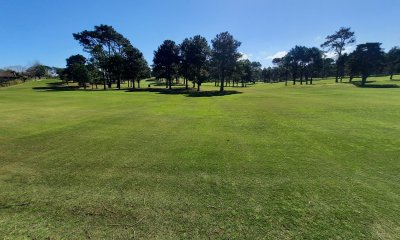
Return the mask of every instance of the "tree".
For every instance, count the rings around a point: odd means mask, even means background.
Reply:
[[[253,61],[255,62],[251,62],[252,79],[251,80],[254,84],[256,80],[260,80],[261,79],[262,71],[262,64],[259,62]]]
[[[225,78],[230,75],[232,75],[237,61],[242,55],[237,51],[241,44],[239,41],[235,40],[233,36],[228,32],[224,32],[217,35],[212,41],[212,60],[214,64],[216,64],[220,81],[220,91],[223,92],[224,88]]]
[[[86,90],[87,83],[90,82],[90,74],[86,65],[87,61],[85,57],[79,54],[77,55],[73,55],[67,59],[66,60],[67,64],[66,65],[66,70],[65,70],[67,77],[67,79],[71,81],[76,82],[81,86],[83,86]]]
[[[313,48],[308,48],[306,54],[307,55],[306,59],[308,60],[307,71],[306,81],[310,80],[310,84],[313,84],[313,77],[318,75],[321,70],[322,70],[323,66],[323,52],[319,49],[315,47],[311,47]]]
[[[139,65],[139,73],[137,78],[136,79],[138,87],[139,89],[140,87],[140,83],[142,79],[149,78],[151,75],[151,70],[149,66],[148,65],[147,61],[146,61],[143,56],[142,58],[140,58],[138,63]]]
[[[358,45],[352,57],[353,64],[351,69],[353,72],[361,74],[362,79],[361,86],[365,86],[367,78],[373,73],[380,70],[384,65],[384,52],[381,47],[381,43],[367,43]]]
[[[320,74],[322,78],[326,78],[335,74],[336,69],[335,64],[335,60],[331,58],[328,58],[325,56],[322,61],[322,65],[321,74]]]
[[[343,55],[337,59],[336,63],[339,70],[338,75],[340,79],[340,82],[341,84],[346,71],[346,63],[348,60],[349,55],[346,52],[345,54],[341,54]]]
[[[294,86],[296,84],[296,80],[299,76],[300,80],[300,83],[303,84],[303,77],[305,72],[305,68],[309,61],[309,57],[307,54],[308,48],[303,46],[295,46],[295,47],[291,49],[285,57],[287,62],[288,60],[288,64],[291,68],[293,83]]]
[[[287,84],[291,67],[291,62],[290,64],[291,58],[292,57],[287,55],[281,58],[274,58],[272,61],[272,62],[276,67],[273,69],[272,69],[270,78],[272,79],[277,77],[280,82],[282,76],[283,76],[285,83],[286,87],[287,85]],[[272,83],[272,81],[269,82]]]
[[[337,59],[340,59],[345,50],[346,46],[353,45],[356,41],[355,37],[355,33],[351,31],[351,28],[347,28],[343,27],[336,32],[332,35],[330,35],[326,37],[326,41],[320,47],[325,48],[329,50],[334,51],[337,56]],[[340,67],[344,67],[343,66],[339,66],[339,64],[337,64],[336,73],[336,83],[338,83],[339,75],[340,71]]]
[[[393,47],[386,55],[386,65],[388,72],[390,75],[390,80],[392,80],[395,73],[400,71],[400,48],[396,47]]]
[[[267,67],[269,68],[263,68],[262,70],[261,77],[264,83],[269,82],[271,82],[271,73],[272,71],[271,67]]]
[[[26,74],[27,73],[29,77],[32,77],[40,79],[46,75],[46,68],[45,66],[40,64],[41,63],[35,63],[35,64],[26,70]]]
[[[122,65],[121,57],[125,48],[131,45],[128,39],[127,39],[121,34],[116,31],[112,26],[104,25],[98,25],[100,26],[95,26],[93,31],[88,31],[86,30],[82,32],[73,34],[74,38],[81,44],[86,52],[90,53],[93,59],[93,63],[103,72],[104,84],[104,89],[106,89],[106,83],[111,89],[113,80],[117,82],[117,87],[120,88],[121,77],[123,68]]]
[[[200,87],[202,83],[206,80],[206,76],[208,76],[208,69],[210,57],[210,48],[207,41],[203,36],[197,35],[192,38],[184,40],[180,46],[181,57],[182,63],[182,73],[186,80],[186,89],[187,87],[187,80],[191,78],[193,82],[197,84],[197,91],[200,91]]]
[[[185,86],[187,90],[188,88],[188,80],[192,80],[194,84],[194,76],[192,64],[192,40],[187,38],[183,40],[183,41],[180,45],[180,51],[181,65],[180,70],[185,82]]]
[[[347,58],[347,61],[345,63],[345,69],[349,76],[349,83],[352,83],[353,80],[356,75],[358,74],[357,69],[357,60],[355,56],[355,52],[351,52]]]
[[[132,82],[132,87],[134,90],[135,86],[135,81],[136,81],[140,78],[140,74],[143,68],[147,67],[147,63],[144,59],[143,54],[136,48],[132,46],[130,46],[125,49],[124,56],[123,73],[124,77]]]
[[[167,80],[167,87],[172,90],[172,80],[175,74],[177,74],[178,68],[180,62],[179,53],[179,48],[175,43],[174,41],[170,40],[165,40],[158,48],[154,53],[153,63],[153,67],[158,70],[163,72],[164,75]]]
[[[241,82],[242,87],[245,87],[247,83],[253,81],[253,75],[252,62],[251,61],[247,59],[242,59],[244,60],[241,60],[236,63],[235,74],[234,74],[236,77],[237,78],[237,82]]]
[[[98,87],[98,84],[101,84],[102,82],[102,78],[101,80],[102,74],[96,66],[92,61],[92,59],[90,59],[87,64],[86,66],[88,73],[89,77],[89,81],[93,90],[93,85],[95,85],[97,90]]]

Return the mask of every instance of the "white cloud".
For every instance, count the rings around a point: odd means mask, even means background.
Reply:
[[[336,59],[336,53],[331,51],[327,52],[324,53],[326,54],[324,54],[326,58],[329,58]]]
[[[323,37],[319,36],[315,37],[314,41],[316,42],[320,42],[324,40]]]
[[[241,60],[245,60],[249,59],[249,61],[251,57],[252,59],[253,55],[254,54],[248,54],[241,52],[239,53],[242,55],[240,59]]]
[[[278,52],[273,55],[267,56],[267,58],[265,59],[272,60],[276,58],[281,58],[287,55],[289,53],[286,51],[280,51]]]
[[[327,52],[325,52],[325,57],[327,58],[331,58],[336,60],[337,58],[337,56],[335,52],[331,51]],[[343,53],[343,54],[345,53],[349,54],[355,50],[355,46],[348,46]]]

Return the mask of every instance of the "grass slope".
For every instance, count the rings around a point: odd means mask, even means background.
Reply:
[[[65,91],[59,88],[52,88],[51,81],[32,82],[0,90],[0,236],[5,239],[33,238],[67,239],[136,238],[149,239],[204,238],[217,239],[399,239],[400,233],[400,89],[390,85],[400,83],[376,77],[370,88],[359,88],[349,84],[333,84],[333,80],[316,82],[313,86],[285,86],[281,84],[259,84],[246,88],[234,88],[240,93],[221,96],[205,95],[170,94],[154,91],[131,92],[123,91]],[[216,89],[208,84],[203,90]]]

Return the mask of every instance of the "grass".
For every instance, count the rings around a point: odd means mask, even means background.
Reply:
[[[0,89],[0,237],[7,239],[195,239],[400,239],[400,88],[362,88],[349,84],[334,84],[332,80],[316,81],[314,86],[285,86],[281,84],[259,84],[246,88],[228,88],[232,94],[220,95],[207,91],[216,90],[212,85],[205,85],[202,89],[207,92],[199,95],[178,91],[170,95],[154,87],[152,91],[79,91],[54,87],[54,80],[46,80]],[[376,86],[400,84],[383,77],[370,79]]]

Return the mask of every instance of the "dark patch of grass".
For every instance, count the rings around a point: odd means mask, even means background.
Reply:
[[[363,86],[361,82],[362,81],[354,81],[350,84],[352,84],[357,87],[366,88],[399,88],[400,86],[396,84],[385,84],[387,83],[379,84],[370,84],[373,83],[377,82],[375,81],[366,81],[365,85]]]
[[[130,89],[126,91],[129,92],[151,92],[160,94],[171,95],[183,95],[189,97],[214,97],[230,95],[236,94],[240,94],[243,93],[238,91],[228,90],[223,92],[217,91],[203,91],[197,92],[197,91],[193,89],[179,88],[168,89],[156,88],[141,88],[139,89]]]

